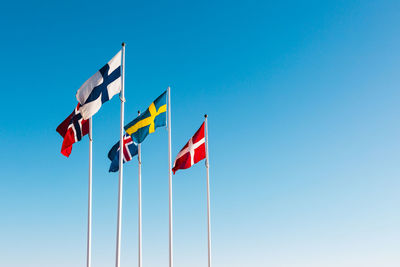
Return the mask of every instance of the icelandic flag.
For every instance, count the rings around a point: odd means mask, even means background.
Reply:
[[[134,156],[138,154],[138,148],[137,146],[129,135],[125,134],[124,136],[123,143],[123,153],[124,157],[123,159],[123,163],[130,161]],[[111,160],[111,164],[109,170],[109,172],[117,172],[119,169],[119,160],[120,142],[118,141],[111,149],[108,154],[108,158]]]
[[[121,51],[119,51],[111,60],[90,78],[80,87],[76,94],[76,97],[81,106],[80,110],[83,118],[86,120],[93,116],[100,108],[102,104],[111,99],[114,95],[119,93],[121,89]]]

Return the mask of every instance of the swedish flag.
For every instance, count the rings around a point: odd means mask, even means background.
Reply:
[[[145,139],[147,135],[154,132],[157,127],[166,126],[166,107],[167,109],[166,100],[167,91],[166,91],[158,97],[149,107],[148,109],[135,119],[124,127],[126,132],[130,135],[135,142],[139,144]]]

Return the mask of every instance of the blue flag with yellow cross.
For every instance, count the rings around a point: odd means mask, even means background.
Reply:
[[[124,128],[126,132],[130,135],[135,142],[139,144],[145,139],[147,135],[154,132],[156,128],[166,126],[166,117],[167,119],[166,112],[167,106],[166,102],[167,96],[167,91],[162,94],[155,100],[151,104],[148,109],[131,122],[127,124]]]

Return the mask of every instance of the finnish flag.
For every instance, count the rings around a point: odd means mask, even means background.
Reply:
[[[95,114],[100,108],[102,104],[111,99],[114,95],[119,93],[121,89],[121,51],[119,51],[112,59],[89,79],[80,87],[76,94],[76,98],[81,105],[80,109],[83,119],[87,120]]]

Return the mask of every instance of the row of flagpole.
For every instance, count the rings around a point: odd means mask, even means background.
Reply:
[[[87,231],[87,251],[86,266],[91,267],[91,247],[92,225],[92,174],[93,162],[92,158],[93,134],[92,115],[85,121],[87,115],[82,115],[80,119],[74,120],[76,115],[82,111],[78,110],[84,105],[80,102],[75,110],[56,130],[64,137],[64,140],[61,153],[68,157],[71,152],[73,143],[80,140],[84,134],[89,134],[89,161],[88,184],[88,208]],[[121,231],[123,180],[124,146],[124,115],[125,93],[125,43],[122,43],[120,70],[121,84],[119,96],[120,100],[120,129],[119,154],[118,206],[117,217],[116,252],[115,266],[120,267],[121,243]],[[169,86],[166,93],[167,97],[166,110],[167,108],[167,114],[166,124],[168,133],[168,166],[169,188],[169,267],[173,267],[173,230],[172,175],[171,126],[171,90]],[[207,226],[208,234],[207,238],[208,244],[208,267],[211,267],[211,233],[209,171],[208,138],[208,134],[207,115],[205,115],[205,134],[204,138],[205,146],[205,160],[207,179]],[[138,167],[138,267],[142,267],[142,218],[141,159],[141,145],[139,141],[137,145]],[[75,128],[73,133],[75,136],[71,144],[64,145],[66,138],[67,132],[71,127],[65,128],[64,123],[70,118],[74,128],[77,120],[79,120],[79,138]],[[188,147],[193,164],[194,151],[196,148]],[[85,132],[83,124],[88,122],[88,130]],[[78,92],[87,84],[85,83]],[[105,79],[113,74],[108,76],[102,78]],[[79,97],[85,94],[80,93]],[[88,100],[91,97],[86,96]],[[140,110],[137,115],[140,116]],[[91,98],[88,102],[93,101]],[[112,83],[115,79],[109,82]],[[114,58],[108,64],[114,60]]]

